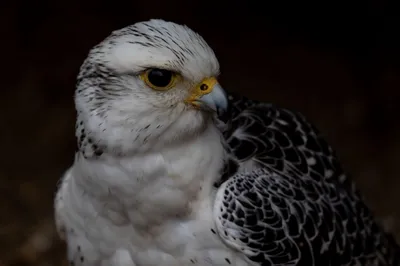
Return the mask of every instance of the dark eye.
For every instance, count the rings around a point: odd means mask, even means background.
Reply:
[[[142,77],[147,85],[152,88],[156,90],[166,90],[172,87],[174,84],[176,77],[175,73],[171,71],[163,69],[149,69],[144,73],[143,77]]]

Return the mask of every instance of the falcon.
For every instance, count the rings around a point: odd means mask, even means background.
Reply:
[[[313,125],[301,114],[269,104],[226,93],[218,81],[219,63],[213,51],[200,35],[185,26],[157,19],[153,19],[117,30],[90,51],[79,72],[75,95],[75,104],[77,112],[76,134],[78,146],[73,165],[63,174],[55,199],[55,220],[59,234],[67,242],[67,254],[70,265],[99,266],[166,266],[191,265],[206,266],[333,265],[400,265],[399,247],[375,220],[353,183],[343,170],[333,150]]]

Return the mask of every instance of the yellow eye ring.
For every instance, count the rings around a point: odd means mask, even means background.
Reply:
[[[177,80],[178,76],[177,74],[169,70],[154,68],[144,71],[141,75],[140,73],[140,78],[144,81],[147,86],[155,90],[161,91],[165,91],[171,89],[175,84]]]

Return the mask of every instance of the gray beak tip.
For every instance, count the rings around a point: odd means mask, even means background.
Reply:
[[[227,96],[225,92],[219,84],[216,84],[211,92],[201,97],[199,101],[202,107],[204,105],[205,107],[214,111],[219,115],[222,114],[222,115],[226,113],[228,109],[228,101]]]

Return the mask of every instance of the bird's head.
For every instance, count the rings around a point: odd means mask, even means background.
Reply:
[[[228,101],[224,92],[217,81],[219,70],[219,64],[214,53],[201,36],[185,26],[161,20],[152,20],[145,22],[141,22],[116,31],[91,50],[80,70],[75,97],[75,102],[78,113],[77,128],[77,136],[80,149],[88,156],[99,155],[105,151],[122,155],[143,151],[191,138],[204,130],[212,121],[213,113],[226,110]]]

